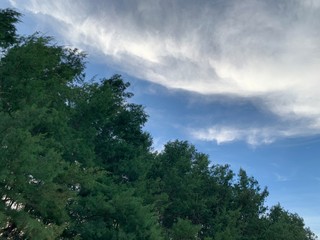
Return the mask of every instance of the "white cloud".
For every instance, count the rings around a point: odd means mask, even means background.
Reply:
[[[274,129],[261,129],[255,128],[239,129],[231,127],[219,126],[213,126],[213,127],[202,129],[194,129],[190,131],[193,137],[200,140],[209,141],[216,141],[217,144],[221,144],[236,141],[242,140],[253,146],[272,143],[276,137],[280,137],[276,134]]]
[[[60,32],[71,44],[103,53],[108,63],[134,76],[158,83],[170,88],[178,88],[197,92],[203,94],[226,94],[249,98],[258,98],[268,110],[283,120],[284,125],[275,127],[271,126],[241,130],[235,128],[207,129],[196,135],[203,139],[214,139],[219,143],[243,139],[252,144],[270,142],[279,137],[290,136],[294,134],[320,134],[320,23],[319,0],[269,1],[248,0],[212,1],[206,0],[198,1],[155,1],[138,0],[126,2],[116,1],[80,0],[76,2],[68,0],[45,1],[39,0],[11,0],[14,6],[34,12],[48,15],[60,22]],[[299,132],[288,128],[288,122],[297,121]]]
[[[289,181],[289,178],[283,175],[277,174],[279,173],[274,173],[275,176],[277,181],[280,182],[284,182]]]
[[[304,126],[288,126],[279,124],[279,125],[263,127],[247,127],[243,126],[239,127],[234,127],[222,125],[215,125],[210,127],[194,129],[190,129],[188,130],[193,138],[200,140],[207,141],[214,141],[218,144],[222,144],[235,141],[244,141],[252,146],[256,146],[260,145],[273,143],[277,139],[289,138],[297,136],[306,136],[314,134],[312,127]]]

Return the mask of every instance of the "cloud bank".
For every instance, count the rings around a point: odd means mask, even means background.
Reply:
[[[223,126],[215,124],[206,129],[192,129],[193,137],[205,140],[215,140],[219,143],[245,139],[249,144],[269,143],[280,137],[320,134],[320,0],[231,0],[227,1],[219,0],[154,0],[150,1],[144,0],[123,1],[119,0],[80,0],[76,1],[66,0],[45,1],[41,0],[11,0],[11,4],[19,9],[25,9],[41,16],[50,16],[59,26],[59,31],[70,44],[104,54],[106,63],[137,77],[163,85],[169,88],[176,88],[208,95],[217,94],[259,99],[262,107],[279,117],[279,122],[277,126],[264,125],[256,128],[245,127],[234,125]]]

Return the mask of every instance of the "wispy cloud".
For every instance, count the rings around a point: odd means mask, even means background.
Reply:
[[[276,134],[271,133],[275,131],[271,129],[261,129],[255,128],[243,129],[239,129],[230,127],[218,126],[213,126],[213,127],[202,129],[194,130],[190,130],[193,137],[200,140],[211,141],[216,141],[217,144],[221,144],[235,141],[244,140],[249,144],[254,146],[262,144],[267,144],[272,143],[277,136]]]
[[[203,0],[198,1],[184,0],[171,1],[161,0],[148,1],[144,0],[125,1],[79,0],[77,2],[65,0],[48,1],[34,0],[11,0],[12,4],[19,8],[24,8],[32,12],[52,16],[59,24],[59,32],[72,44],[103,53],[106,62],[130,74],[168,87],[193,91],[203,94],[235,95],[239,97],[260,99],[260,103],[283,121],[283,125],[239,130],[234,127],[209,128],[194,135],[204,139],[215,139],[218,143],[244,139],[253,144],[273,142],[274,138],[295,135],[320,134],[320,5],[318,0],[272,0],[268,1],[248,0],[239,1]],[[297,123],[299,131],[288,129],[288,123]]]
[[[278,139],[290,138],[294,137],[299,136],[303,137],[315,134],[312,129],[306,124],[302,126],[300,125],[293,126],[282,124],[281,123],[274,126],[265,126],[257,127],[239,126],[235,127],[222,125],[216,125],[209,127],[188,129],[188,130],[193,138],[206,141],[214,141],[218,144],[220,144],[237,141],[245,141],[250,145],[255,146],[272,143]]]
[[[289,180],[289,178],[283,175],[277,174],[279,173],[274,173],[275,176],[277,181],[282,182],[290,181]]]

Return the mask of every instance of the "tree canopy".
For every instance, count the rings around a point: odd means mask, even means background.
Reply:
[[[193,145],[185,141],[168,142],[161,153],[152,151],[152,137],[142,129],[148,118],[143,107],[127,100],[134,95],[127,91],[128,85],[119,74],[108,78],[87,80],[85,74],[85,54],[77,50],[53,44],[52,38],[37,34],[25,37],[17,35],[15,25],[19,20],[20,14],[10,9],[0,10],[0,47],[2,52],[0,63],[0,239],[106,239],[147,240],[155,239],[254,240],[263,239],[313,240],[317,237],[305,226],[302,218],[285,210],[279,205],[269,208],[264,204],[269,192],[242,169],[235,173],[226,165],[212,165],[207,155],[199,152]]]

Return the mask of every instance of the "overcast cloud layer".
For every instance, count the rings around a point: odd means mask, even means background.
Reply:
[[[277,124],[249,127],[230,124],[226,126],[218,123],[203,129],[190,129],[194,137],[205,140],[215,140],[219,143],[237,140],[244,140],[253,145],[272,142],[279,137],[304,136],[320,133],[320,0],[197,0],[132,0],[128,1],[116,0],[79,0],[75,1],[67,0],[46,1],[42,0],[10,0],[14,7],[26,9],[41,16],[48,15],[56,19],[61,33],[72,45],[103,52],[106,63],[137,77],[163,85],[169,88],[178,88],[208,95],[216,94],[259,99],[260,106],[280,118]]]

